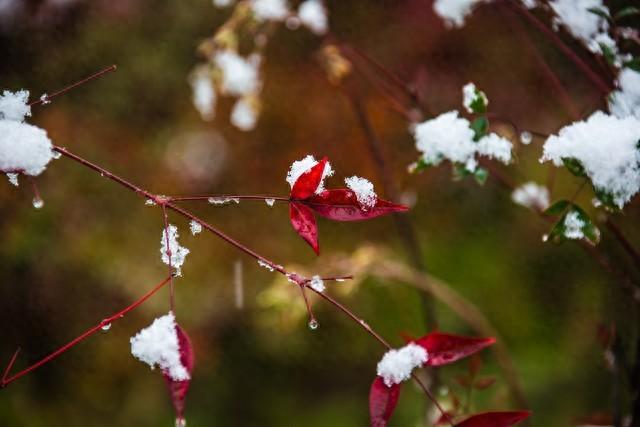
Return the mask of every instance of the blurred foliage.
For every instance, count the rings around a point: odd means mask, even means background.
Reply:
[[[324,77],[314,58],[320,41],[303,31],[278,30],[267,48],[263,114],[255,132],[241,133],[225,122],[230,104],[223,102],[216,121],[204,124],[191,105],[187,75],[196,62],[195,47],[224,21],[227,12],[214,9],[209,1],[96,0],[57,6],[33,0],[21,15],[0,21],[0,80],[4,89],[28,88],[38,96],[115,62],[119,71],[34,110],[33,122],[47,129],[54,141],[153,191],[165,194],[250,193],[287,194],[284,176],[290,163],[306,154],[328,155],[338,173],[327,185],[338,186],[344,175],[359,174],[380,182],[348,101]],[[597,339],[598,326],[616,323],[620,334],[632,338],[637,332],[637,309],[576,244],[545,245],[540,238],[549,225],[511,202],[508,194],[491,178],[483,188],[468,180],[453,183],[448,165],[417,175],[405,173],[416,154],[405,120],[395,114],[374,90],[366,102],[399,187],[417,202],[410,214],[418,229],[428,268],[479,307],[498,329],[511,353],[538,426],[565,426],[596,412],[610,413],[614,382]],[[309,332],[297,294],[282,284],[273,289],[271,274],[206,232],[194,238],[181,218],[170,218],[182,231],[182,244],[191,250],[177,286],[177,315],[196,347],[196,370],[186,409],[189,426],[360,426],[368,423],[367,396],[382,349],[339,313],[314,300],[321,328]],[[1,326],[0,359],[7,361],[17,346],[23,349],[14,370],[23,368],[144,293],[167,273],[158,256],[162,219],[159,210],[144,205],[138,197],[62,158],[37,179],[46,207],[34,211],[29,186],[0,185],[0,275]],[[422,97],[432,113],[460,107],[462,85],[473,80],[490,98],[490,110],[516,121],[522,128],[552,133],[570,119],[535,61],[504,20],[513,18],[491,5],[479,8],[463,30],[446,31],[427,2],[417,0],[364,2],[328,1],[333,33],[387,65],[409,83],[423,75]],[[161,293],[103,334],[90,338],[66,354],[0,392],[0,426],[86,426],[171,425],[172,413],[161,376],[130,357],[128,337],[167,310],[166,293]],[[315,256],[290,228],[285,206],[245,202],[236,207],[193,206],[194,210],[251,247],[281,263],[311,264]],[[425,333],[417,291],[400,283],[365,278],[341,298],[393,343],[402,344],[398,332]],[[391,218],[353,224],[319,222],[323,254],[354,252],[365,241],[387,245],[398,259],[404,258]],[[603,107],[604,101],[571,63],[533,30],[530,36],[584,112]],[[486,352],[481,375],[498,377],[494,387],[474,393],[476,409],[508,408],[510,404],[495,359]],[[519,150],[517,164],[507,171],[516,180],[545,181],[549,167],[538,164],[541,140]],[[426,403],[418,390],[406,386],[392,425],[419,426]],[[241,257],[245,265],[245,308],[234,308],[233,265]],[[617,221],[632,241],[638,241],[638,203],[632,203]],[[553,200],[572,196],[580,180],[558,170]],[[465,334],[471,330],[444,306],[438,308],[442,330]],[[453,379],[468,368],[464,363],[444,369],[441,376],[451,391],[465,395]],[[605,232],[601,244],[620,265],[628,262],[620,249]]]

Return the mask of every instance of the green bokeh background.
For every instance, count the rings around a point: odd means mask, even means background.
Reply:
[[[46,107],[35,108],[32,122],[45,128],[55,142],[150,190],[161,194],[260,193],[286,195],[285,173],[291,162],[309,153],[328,156],[338,174],[327,183],[334,187],[351,174],[370,177],[381,191],[381,182],[347,99],[325,79],[314,57],[321,41],[304,31],[277,30],[266,51],[262,115],[255,131],[243,134],[228,125],[230,101],[222,100],[215,121],[204,123],[191,105],[187,76],[198,60],[194,50],[229,16],[206,1],[97,0],[56,8],[45,2],[27,2],[27,12],[2,22],[0,80],[3,89],[29,88],[37,97],[115,62],[119,71],[67,94]],[[373,89],[365,99],[399,188],[418,202],[409,214],[417,229],[428,270],[475,304],[497,328],[513,359],[537,426],[567,426],[598,412],[611,413],[614,380],[597,339],[598,326],[615,322],[622,337],[634,337],[637,312],[615,283],[576,244],[551,245],[540,241],[549,226],[534,214],[511,203],[509,194],[492,179],[483,188],[471,181],[452,182],[448,164],[419,175],[407,175],[406,166],[418,157],[406,124]],[[197,360],[186,413],[189,426],[367,426],[368,389],[383,350],[339,313],[313,299],[321,327],[312,333],[299,313],[299,295],[285,293],[277,307],[261,304],[265,290],[283,286],[268,272],[212,235],[191,236],[183,218],[171,217],[182,233],[181,243],[191,250],[177,286],[177,317],[193,339]],[[36,180],[46,204],[42,210],[33,209],[27,180],[18,189],[1,182],[0,247],[0,360],[7,361],[17,346],[22,349],[14,370],[24,368],[146,292],[167,274],[158,254],[162,217],[135,195],[68,160],[60,158]],[[570,119],[525,41],[508,23],[517,18],[496,5],[481,6],[462,30],[446,30],[426,1],[332,1],[328,2],[333,33],[382,62],[409,83],[422,73],[424,105],[435,114],[460,107],[460,86],[472,80],[489,95],[491,110],[529,129],[553,133]],[[128,338],[167,310],[167,292],[163,291],[106,332],[90,338],[56,360],[0,391],[0,426],[169,426],[174,418],[161,376],[130,356]],[[316,258],[289,226],[286,207],[247,202],[227,207],[193,205],[194,210],[247,245],[280,263],[310,265]],[[426,333],[418,292],[404,284],[366,278],[342,300],[397,346],[402,343],[399,332]],[[386,247],[394,260],[406,259],[391,218],[351,224],[319,221],[323,260],[336,253],[349,255],[368,242]],[[581,112],[604,107],[604,100],[576,68],[540,34],[528,27],[527,35],[567,88]],[[496,375],[497,385],[475,395],[476,410],[514,408],[492,352],[484,352],[482,375]],[[542,140],[519,150],[515,166],[503,169],[515,182],[546,181],[549,167],[538,163]],[[424,395],[407,384],[392,426],[424,426]],[[199,176],[175,161],[193,144],[204,148],[211,163]],[[441,329],[461,334],[474,333],[442,303],[438,307]],[[638,204],[633,202],[617,220],[631,241],[638,241]],[[233,269],[237,259],[244,263],[246,301],[243,309],[234,306]],[[564,171],[557,172],[554,199],[571,196],[580,183]],[[441,370],[441,378],[453,394],[466,395],[453,379],[468,368],[464,362]],[[630,264],[606,231],[601,246],[621,266]],[[591,195],[584,191],[578,201],[588,207]]]

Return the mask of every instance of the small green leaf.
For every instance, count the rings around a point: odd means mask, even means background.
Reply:
[[[629,68],[637,72],[640,72],[640,57],[634,57],[634,58],[624,63],[624,67]]]
[[[479,185],[483,185],[485,184],[487,180],[489,175],[488,171],[484,168],[478,167],[474,172],[474,177],[476,181]]]
[[[563,163],[566,168],[575,176],[580,177],[585,177],[587,176],[584,168],[582,164],[578,159],[570,157],[562,158]]]
[[[459,181],[473,174],[473,172],[468,170],[464,164],[459,163],[455,163],[454,165],[453,163],[453,180],[455,181]]]
[[[489,126],[489,121],[485,116],[476,118],[471,124],[471,127],[474,132],[475,136],[474,137],[474,141],[478,141],[484,136],[485,136],[488,130]]]
[[[567,200],[561,200],[548,207],[543,213],[544,215],[549,216],[558,216],[562,214],[571,204],[572,203]]]
[[[606,190],[594,187],[594,192],[597,198],[602,204],[605,208],[616,211],[620,209],[615,202],[615,198],[613,194],[606,191]]]
[[[608,11],[604,9],[596,7],[592,7],[594,8],[588,8],[587,10],[592,13],[596,15],[600,16],[607,20],[610,20],[610,17]]]
[[[629,6],[625,8],[624,8],[616,13],[613,17],[614,20],[618,20],[623,18],[626,17],[636,15],[640,15],[640,8],[633,6]]]
[[[581,229],[586,239],[595,245],[599,242],[600,238],[600,232],[586,212],[578,206],[574,204],[572,210],[577,212],[579,218],[584,224]]]
[[[469,106],[472,111],[477,114],[482,114],[486,113],[487,109],[487,99],[484,93],[476,88],[475,90],[475,94],[474,98]]]
[[[602,52],[605,59],[609,65],[614,66],[615,66],[616,59],[616,55],[614,51],[607,45],[602,43],[599,43]]]

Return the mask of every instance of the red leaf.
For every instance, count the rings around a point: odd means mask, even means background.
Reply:
[[[426,365],[434,366],[438,366],[454,362],[479,351],[486,347],[495,343],[495,338],[491,337],[487,338],[465,337],[435,332],[416,340],[416,344],[422,346],[430,354]]]
[[[296,202],[290,202],[290,219],[293,227],[298,234],[312,247],[316,254],[319,254],[318,233],[316,219],[312,211],[306,206]]]
[[[519,423],[530,416],[532,412],[526,411],[515,411],[511,412],[488,412],[474,415],[457,424],[456,427],[507,427]]]
[[[168,387],[173,405],[175,410],[177,419],[182,419],[184,414],[185,399],[190,385],[191,380],[177,381],[173,379],[165,372],[162,373]],[[180,326],[176,324],[176,332],[178,337],[178,341],[180,354],[180,360],[182,364],[186,369],[190,376],[192,372],[194,364],[194,354],[190,339],[184,330]]]
[[[355,193],[348,189],[324,190],[320,195],[313,195],[303,202],[322,216],[337,221],[355,221],[364,220],[395,212],[403,212],[409,210],[406,206],[395,204],[385,200],[378,199],[374,207],[367,209],[363,209],[357,200]]]
[[[305,199],[314,194],[321,183],[327,161],[327,157],[325,157],[315,165],[300,175],[294,184],[291,191],[290,197],[293,199]]]
[[[371,386],[369,398],[369,406],[371,422],[371,427],[385,427],[393,413],[398,401],[400,392],[400,384],[394,384],[389,388],[381,377],[376,377]]]

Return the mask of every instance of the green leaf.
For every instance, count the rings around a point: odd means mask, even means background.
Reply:
[[[479,185],[483,185],[485,184],[487,180],[489,175],[488,171],[484,168],[478,167],[474,172],[474,177],[476,181]]]
[[[616,59],[616,55],[615,53],[609,46],[602,43],[598,43],[602,51],[604,57],[608,64],[612,66],[615,66]]]
[[[597,244],[600,240],[600,232],[586,212],[578,206],[574,204],[572,210],[573,211],[577,212],[579,218],[584,224],[581,229],[586,239],[593,244]]]
[[[562,158],[563,163],[566,168],[575,176],[580,177],[585,177],[587,176],[583,165],[578,159],[570,157]]]
[[[613,19],[616,20],[622,19],[622,18],[635,15],[640,15],[640,8],[633,6],[628,6],[619,11],[615,14],[614,13]]]
[[[600,16],[609,21],[611,19],[609,14],[607,10],[600,8],[594,7],[592,8],[588,8],[587,10],[592,13],[596,15]]]
[[[616,203],[615,204],[615,199],[614,194],[610,193],[603,189],[597,188],[594,187],[594,192],[597,198],[602,204],[606,208],[612,210],[618,211],[619,209]]]
[[[637,72],[640,72],[640,57],[634,57],[634,58],[624,63],[624,67],[629,68]]]
[[[562,214],[568,207],[572,205],[571,201],[565,200],[561,200],[548,207],[543,213],[544,215],[551,216],[557,216]]]
[[[489,126],[489,121],[485,116],[476,118],[471,124],[471,127],[474,132],[475,136],[474,137],[474,141],[478,141],[484,136],[485,136],[488,130]]]
[[[469,106],[472,111],[477,114],[482,114],[486,113],[487,109],[487,99],[484,93],[476,88],[475,90],[475,94],[474,98]]]
[[[454,165],[453,163],[453,180],[455,181],[459,181],[473,174],[473,172],[468,170],[464,164],[459,163],[455,163]]]

